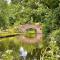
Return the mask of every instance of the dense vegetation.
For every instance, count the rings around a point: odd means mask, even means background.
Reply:
[[[19,50],[20,46],[23,46],[28,52],[27,60],[29,59],[32,60],[34,58],[38,59],[37,60],[41,59],[46,60],[60,60],[60,0],[11,0],[11,3],[7,2],[7,0],[0,0],[0,36],[4,36],[12,34],[19,33],[19,30],[17,29],[19,25],[29,23],[33,23],[31,24],[37,23],[41,23],[43,27],[43,38],[42,42],[41,42],[38,44],[24,44],[21,42],[15,37],[0,39],[0,59],[7,60],[19,60],[20,56],[19,58]],[[31,32],[35,33],[34,31]],[[27,33],[29,33],[28,31]]]

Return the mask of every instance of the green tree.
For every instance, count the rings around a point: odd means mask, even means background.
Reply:
[[[59,6],[59,0],[42,0],[42,1],[48,8],[52,8],[53,9]]]

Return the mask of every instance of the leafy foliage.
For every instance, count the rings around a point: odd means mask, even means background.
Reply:
[[[17,26],[21,24],[32,23],[38,23],[36,22],[42,23],[43,27],[43,37],[44,35],[43,39],[43,43],[41,42],[38,44],[34,44],[36,45],[32,44],[33,45],[26,44],[21,43],[23,42],[17,41],[16,37],[12,38],[10,38],[0,39],[0,53],[1,51],[0,56],[1,54],[0,58],[3,58],[3,60],[10,60],[8,59],[13,60],[19,60],[19,54],[18,50],[19,52],[19,47],[22,46],[28,51],[28,55],[27,58],[31,60],[34,58],[39,59],[40,59],[39,57],[41,57],[41,59],[45,60],[58,60],[57,56],[59,55],[60,51],[59,52],[60,48],[60,0],[11,0],[11,3],[9,4],[7,4],[6,0],[0,0],[0,33],[1,31],[0,36],[5,36],[11,34],[18,33],[16,32],[20,33],[19,32],[17,28]],[[9,52],[9,53],[6,53],[6,51],[10,51]],[[10,50],[11,50],[13,51],[11,53]],[[38,47],[38,49],[35,48]],[[4,55],[6,56],[1,56]],[[10,52],[11,54],[9,54]],[[31,54],[32,52],[32,56]]]

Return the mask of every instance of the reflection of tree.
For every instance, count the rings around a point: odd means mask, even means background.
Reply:
[[[28,59],[33,59],[31,60],[35,59],[40,60],[41,53],[41,49],[39,48],[35,48],[37,49],[33,49],[33,51],[28,53],[27,58]]]

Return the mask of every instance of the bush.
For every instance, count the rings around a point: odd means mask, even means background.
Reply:
[[[60,47],[60,29],[53,31],[51,35],[50,34],[51,40],[52,40],[56,41],[58,46]]]

